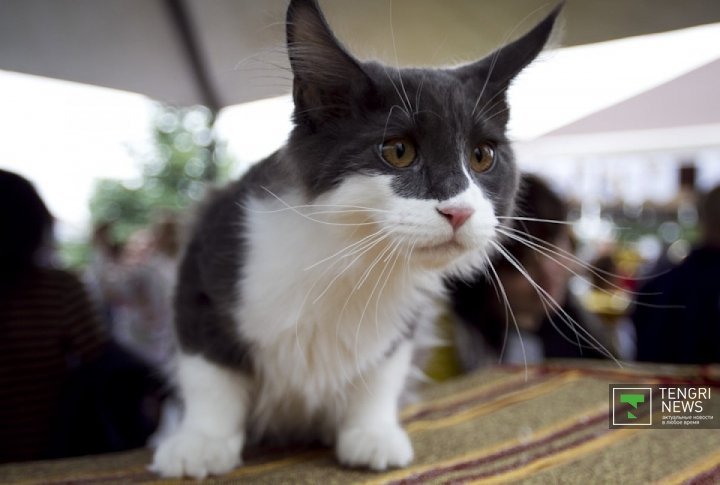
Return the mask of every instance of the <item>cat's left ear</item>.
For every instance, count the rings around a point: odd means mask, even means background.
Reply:
[[[349,54],[335,37],[323,15],[316,0],[292,0],[288,8],[286,29],[288,53],[294,77],[293,84],[293,93],[295,105],[295,123],[304,123],[317,124],[332,118],[350,115],[354,101],[368,98],[373,85],[359,62]]]
[[[525,67],[533,61],[546,45],[564,3],[560,3],[539,23],[527,33],[515,41],[499,49],[483,59],[470,65],[464,66],[456,70],[456,74],[464,80],[476,82],[482,87],[486,85],[494,87],[496,90],[505,88]]]

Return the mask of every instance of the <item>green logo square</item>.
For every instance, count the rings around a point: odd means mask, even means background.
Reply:
[[[624,387],[612,387],[612,425],[617,426],[652,426],[652,388],[648,387],[640,387],[636,388]]]

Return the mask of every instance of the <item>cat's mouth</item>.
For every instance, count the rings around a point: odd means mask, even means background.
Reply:
[[[456,255],[457,253],[467,251],[468,248],[453,237],[449,240],[438,244],[433,244],[417,247],[418,250],[424,253],[440,256],[444,254],[451,255]]]

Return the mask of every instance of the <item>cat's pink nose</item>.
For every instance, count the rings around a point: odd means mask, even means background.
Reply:
[[[447,207],[437,208],[438,213],[445,217],[451,225],[454,231],[456,231],[474,214],[474,209],[466,206],[449,206]]]

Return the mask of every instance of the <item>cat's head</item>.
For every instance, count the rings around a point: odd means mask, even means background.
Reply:
[[[294,76],[295,125],[286,150],[309,200],[332,210],[323,211],[334,221],[354,225],[354,233],[362,237],[379,230],[388,235],[387,241],[413,248],[413,256],[440,267],[465,254],[487,251],[501,217],[512,211],[518,176],[505,130],[509,115],[505,91],[512,80],[543,48],[553,28],[559,7],[523,37],[480,60],[457,68],[439,69],[403,69],[357,60],[335,39],[315,0],[291,0],[287,15],[288,52]]]

